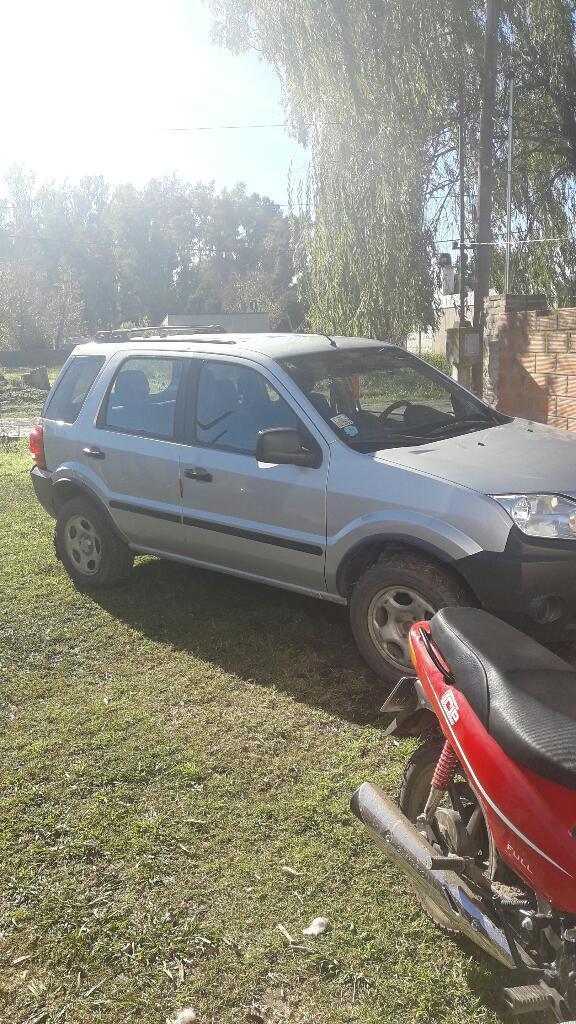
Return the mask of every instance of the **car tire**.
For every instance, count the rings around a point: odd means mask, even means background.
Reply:
[[[113,587],[127,578],[132,567],[134,556],[128,547],[118,536],[99,507],[88,498],[80,496],[66,502],[58,512],[55,534],[56,553],[76,587],[83,592]]]
[[[414,553],[397,551],[382,554],[374,564],[364,572],[353,587],[349,606],[351,626],[356,643],[365,661],[386,683],[394,684],[404,675],[412,670],[408,648],[408,631],[413,622],[429,619],[439,610],[448,606],[470,606],[475,604],[472,594],[453,576],[433,561]]]

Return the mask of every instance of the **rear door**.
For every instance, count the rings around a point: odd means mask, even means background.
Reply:
[[[182,446],[181,467],[185,553],[202,563],[252,575],[260,578],[316,591],[325,589],[324,572],[327,476],[329,464],[329,446],[276,380],[266,370],[244,360],[216,358],[191,360],[196,368],[190,382],[191,392],[185,404],[189,410],[186,443]],[[255,456],[258,431],[274,427],[296,427],[322,449],[322,464],[317,468],[257,463]]]
[[[169,554],[179,553],[181,546],[181,510],[179,480],[179,452],[182,390],[187,362],[184,358],[164,353],[122,354],[118,359],[112,379],[94,420],[82,433],[82,455],[87,475],[98,477],[105,500],[118,527],[133,545]]]

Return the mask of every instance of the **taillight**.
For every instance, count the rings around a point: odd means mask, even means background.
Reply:
[[[44,438],[42,426],[36,425],[30,434],[29,441],[29,450],[38,468],[42,469],[46,469],[46,465],[44,447]]]

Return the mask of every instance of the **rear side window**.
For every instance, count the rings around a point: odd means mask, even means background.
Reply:
[[[79,414],[89,391],[105,361],[105,356],[79,356],[73,358],[48,399],[43,415],[48,418],[57,421],[67,423],[73,423]]]
[[[120,366],[107,399],[103,420],[100,425],[120,432],[138,434],[168,440],[174,439],[176,402],[180,380],[183,369],[183,360],[152,356],[127,358]]]

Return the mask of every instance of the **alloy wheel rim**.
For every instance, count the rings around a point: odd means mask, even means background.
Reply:
[[[64,543],[67,556],[76,570],[84,575],[91,576],[98,572],[101,563],[102,553],[102,541],[95,527],[86,516],[74,515],[66,523],[64,534]]]
[[[403,670],[411,667],[409,644],[409,632],[412,625],[417,622],[431,619],[436,611],[429,601],[413,588],[402,586],[392,586],[378,592],[371,601],[368,611],[368,625],[371,638],[375,646],[388,662],[396,668]]]

